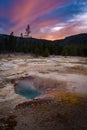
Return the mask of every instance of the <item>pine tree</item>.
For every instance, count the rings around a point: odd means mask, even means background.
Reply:
[[[29,37],[30,32],[31,32],[29,23],[26,28],[25,35],[27,37]]]
[[[23,38],[23,33],[22,34],[21,32],[20,37]]]

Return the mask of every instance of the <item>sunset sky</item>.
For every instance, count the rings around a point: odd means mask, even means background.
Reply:
[[[47,39],[51,40],[65,38],[63,37],[69,36],[74,34],[83,33],[87,33],[87,0],[0,0],[0,33],[3,34],[10,34],[13,30],[14,34],[19,36],[22,31],[23,35],[25,33],[25,29],[28,24],[30,24],[31,30],[31,36],[36,38]]]

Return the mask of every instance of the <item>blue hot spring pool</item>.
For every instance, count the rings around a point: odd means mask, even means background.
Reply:
[[[28,84],[22,83],[18,85],[15,89],[16,94],[18,94],[29,99],[33,99],[39,96],[40,96],[41,93],[33,86],[30,84]]]

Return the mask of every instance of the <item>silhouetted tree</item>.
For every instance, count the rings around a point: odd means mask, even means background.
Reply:
[[[22,34],[21,32],[20,37],[23,38],[23,33]]]
[[[28,37],[29,37],[30,32],[31,32],[29,23],[26,28],[25,36]]]
[[[46,47],[43,52],[43,56],[42,54],[43,57],[48,57],[49,55],[49,49]]]
[[[9,38],[9,51],[12,51],[10,52],[15,51],[14,48],[15,50],[14,45],[14,41],[15,43],[14,36],[14,32],[11,32]]]
[[[14,36],[14,32],[12,32],[11,31],[10,36]]]

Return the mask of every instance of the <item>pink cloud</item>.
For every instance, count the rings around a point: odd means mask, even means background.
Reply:
[[[70,22],[68,21],[64,26],[64,27],[58,30],[54,31],[49,31],[52,29],[49,29],[55,27],[56,24],[61,23],[61,19],[60,17],[58,18],[50,19],[43,17],[45,14],[50,12],[57,8],[66,4],[74,0],[15,0],[11,7],[12,8],[8,8],[8,12],[4,12],[3,9],[0,8],[0,17],[1,15],[9,18],[9,20],[12,24],[12,25],[8,30],[9,32],[14,31],[17,35],[21,33],[22,31],[24,34],[27,24],[30,24],[31,30],[32,34],[31,32],[32,37],[38,38],[51,39],[51,40],[60,39],[71,35],[81,33],[79,32],[84,32],[85,29],[83,29],[83,24],[79,25],[78,21],[80,22],[82,18],[82,23],[83,22],[85,18],[83,13],[83,17],[81,16],[79,16],[74,19],[71,19],[75,21]],[[85,14],[85,17],[87,17],[87,14]],[[84,28],[86,25],[87,24],[84,24]]]
[[[47,13],[48,12],[49,12],[58,7],[65,4],[65,3],[71,1],[69,0],[64,1],[66,0],[57,1],[59,0],[18,0],[18,2],[15,2],[14,6],[12,6],[11,11],[10,21],[15,24],[13,25],[15,26],[13,26],[8,30],[11,31],[15,31],[17,33],[20,31],[18,30],[23,31],[24,27],[27,27],[25,26],[29,23],[31,23],[32,28],[36,27],[35,24],[38,21],[38,23],[37,27],[40,28],[42,24],[42,26],[47,26],[48,23],[48,26],[51,22],[49,20],[47,21],[43,20],[40,24],[39,20],[40,21],[39,19],[36,21],[35,20],[39,17]],[[32,20],[33,21],[34,21],[36,22],[34,23],[32,25]],[[52,20],[51,20],[52,22],[54,21]]]

